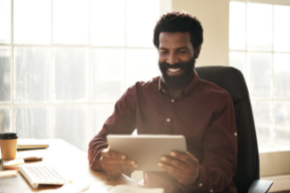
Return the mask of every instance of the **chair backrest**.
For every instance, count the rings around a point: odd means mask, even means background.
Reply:
[[[233,67],[227,66],[209,66],[205,67],[196,67],[196,71],[201,79],[212,82],[229,92],[232,98],[234,104],[237,127],[238,139],[238,155],[237,172],[234,178],[235,183],[238,189],[239,193],[243,192],[247,192],[252,182],[259,178],[259,155],[255,127],[251,105],[249,95],[248,89],[244,78],[242,73],[237,69]]]

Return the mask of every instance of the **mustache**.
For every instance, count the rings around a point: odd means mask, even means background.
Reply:
[[[186,68],[188,64],[188,62],[181,62],[173,64],[173,65],[166,62],[159,62],[160,66],[164,69],[165,68]]]

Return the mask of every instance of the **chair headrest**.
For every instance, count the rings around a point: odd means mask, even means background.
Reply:
[[[227,90],[232,97],[234,104],[235,104],[239,101],[244,97],[249,95],[248,89],[243,75],[241,71],[233,67],[229,66],[206,66],[202,67],[197,67],[195,68],[200,78],[214,83],[224,89]]]

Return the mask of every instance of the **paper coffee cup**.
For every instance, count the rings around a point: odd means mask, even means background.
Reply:
[[[16,155],[17,145],[17,137],[18,139],[17,133],[0,133],[0,143],[2,159],[5,160],[11,160],[15,159]]]

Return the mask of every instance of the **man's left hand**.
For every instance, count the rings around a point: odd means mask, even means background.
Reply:
[[[189,185],[195,183],[199,175],[199,163],[198,159],[188,152],[187,153],[183,153],[175,151],[172,151],[170,155],[172,156],[163,156],[162,155],[161,160],[158,164],[158,166],[162,168],[169,174],[178,180],[178,182],[185,185]]]

